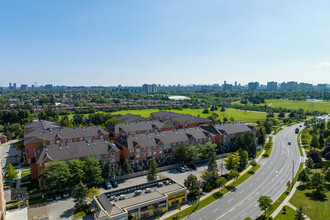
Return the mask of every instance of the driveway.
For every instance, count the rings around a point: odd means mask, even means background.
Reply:
[[[0,148],[0,152],[1,166],[3,170],[5,168],[7,164],[11,163],[12,164],[18,163],[20,158],[20,150],[17,150],[15,146],[15,143],[19,141],[17,140],[12,140],[8,142],[1,145]],[[9,156],[8,153],[11,153],[19,155],[17,156]]]
[[[50,220],[65,219],[71,219],[74,209],[74,204],[72,196],[71,198],[56,200],[48,203],[48,208],[50,219]]]

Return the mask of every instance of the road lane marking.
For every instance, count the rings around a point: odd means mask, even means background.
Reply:
[[[232,201],[233,199],[233,198],[229,200],[228,203]]]
[[[264,181],[251,193],[244,199],[238,204],[228,211],[216,219],[217,220],[218,220],[233,210],[237,207],[244,203],[247,199],[259,189],[270,177],[275,171],[275,168]]]
[[[244,191],[243,189],[240,193],[240,194],[244,192]]]
[[[213,211],[212,212],[212,213],[216,212],[219,208],[218,208]]]
[[[249,200],[253,197],[251,197],[247,200]]]
[[[245,213],[240,216],[242,217],[246,214],[248,213],[246,211]]]
[[[249,186],[249,187],[252,186],[252,182]]]

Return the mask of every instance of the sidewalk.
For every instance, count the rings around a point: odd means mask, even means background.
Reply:
[[[296,210],[298,209],[294,206],[289,202],[288,201],[287,206],[288,206],[295,210]],[[302,215],[304,216],[305,220],[310,220],[310,219],[306,214]]]

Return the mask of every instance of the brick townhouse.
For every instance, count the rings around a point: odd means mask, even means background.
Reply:
[[[39,147],[34,149],[35,155],[30,165],[31,167],[31,178],[35,179],[41,176],[44,172],[45,164],[51,161],[66,161],[68,162],[73,159],[85,160],[89,156],[93,157],[102,161],[102,163],[110,162],[114,166],[118,165],[120,161],[120,150],[112,143],[107,140],[101,139],[94,140],[96,139],[91,138],[84,141],[77,142],[61,143],[54,144],[48,145],[43,145]]]
[[[134,134],[143,134],[157,132],[161,131],[174,130],[175,126],[171,123],[165,123],[158,121],[140,121],[138,122],[137,122],[117,124],[110,128],[108,128],[110,135],[111,138],[116,139],[120,137],[121,136],[128,136]]]
[[[176,128],[188,128],[197,127],[201,125],[210,125],[210,122],[208,118],[203,118],[197,117],[190,115],[176,113],[172,112],[164,111],[157,111],[159,112],[151,113],[150,118],[154,120],[158,120],[163,122],[170,121],[174,124]]]
[[[254,127],[253,126],[249,126],[243,123],[227,123],[229,124],[216,125],[206,126],[202,126],[200,127],[210,132],[215,135],[215,141],[223,152],[227,152],[230,151],[233,145],[235,139],[238,135],[243,134],[247,132],[251,132],[255,135],[256,135],[256,131]]]
[[[24,146],[25,146],[24,153],[24,159],[26,163],[31,163],[31,160],[35,157],[35,153],[34,149],[39,148],[42,144],[48,145],[64,143],[81,142],[85,141],[88,139],[94,139],[92,140],[102,139],[109,140],[109,134],[103,129],[99,127],[95,126],[74,128],[67,128],[63,129],[58,123],[41,120],[31,123],[25,125]]]
[[[188,128],[186,129],[182,129],[144,134],[124,136],[120,136],[120,137],[114,141],[122,153],[122,161],[128,160],[132,166],[136,165],[140,167],[146,167],[153,157],[159,165],[166,161],[171,163],[174,159],[174,155],[178,146],[183,145],[193,145],[204,144],[210,141],[214,143],[215,141],[215,135],[203,129],[199,128]]]

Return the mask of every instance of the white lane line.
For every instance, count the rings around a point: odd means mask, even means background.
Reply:
[[[278,172],[281,173],[283,169],[283,168]]]
[[[233,198],[229,200],[228,203],[232,201],[233,199]]]
[[[249,200],[253,197],[251,197],[247,200]]]
[[[249,186],[249,187],[252,186],[252,182]]]
[[[219,208],[218,208],[213,211],[212,212],[212,213],[216,212]]]
[[[257,203],[253,206],[257,206],[259,204]]]
[[[248,212],[245,212],[245,213],[240,216],[242,217]]]
[[[240,194],[244,192],[244,191],[243,189],[240,193]]]
[[[261,190],[265,189],[264,188],[263,186]]]

